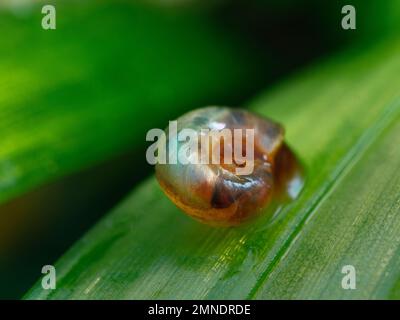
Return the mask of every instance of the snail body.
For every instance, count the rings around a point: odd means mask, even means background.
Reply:
[[[165,194],[181,209],[189,215],[202,222],[213,225],[226,226],[236,225],[256,215],[270,203],[275,191],[281,183],[280,177],[285,176],[276,171],[284,169],[288,159],[288,149],[284,142],[284,131],[281,125],[242,109],[235,109],[224,107],[206,107],[189,112],[177,119],[177,134],[187,127],[196,132],[201,136],[205,129],[217,131],[226,130],[230,131],[252,129],[254,133],[251,157],[245,154],[245,163],[232,162],[227,164],[223,162],[215,163],[160,163],[156,163],[156,176]],[[201,152],[196,148],[187,149],[189,142],[172,140],[168,138],[165,145],[166,150],[159,149],[159,152],[168,152],[173,144],[177,150],[189,150],[189,158]],[[222,141],[225,145],[230,143],[229,148],[222,150],[236,150],[238,142],[233,139]],[[249,166],[253,169],[247,174],[238,174],[238,169]],[[245,135],[240,141],[245,145],[250,143],[249,136]],[[242,155],[249,150],[242,146]],[[211,145],[211,154],[215,151]]]

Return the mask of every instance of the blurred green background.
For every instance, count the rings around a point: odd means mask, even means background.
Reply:
[[[153,169],[145,163],[145,133],[151,128],[165,126],[168,121],[188,110],[206,105],[245,106],[247,101],[290,74],[342,49],[353,46],[366,46],[397,34],[400,26],[400,3],[396,0],[319,1],[315,0],[272,0],[203,1],[197,0],[105,1],[45,1],[46,4],[54,4],[57,10],[57,29],[45,31],[41,27],[43,1],[7,1],[0,3],[0,167],[0,298],[20,298],[40,275],[41,266],[54,262],[91,226]],[[341,9],[344,4],[353,4],[357,9],[357,30],[343,30],[340,25],[342,17]]]

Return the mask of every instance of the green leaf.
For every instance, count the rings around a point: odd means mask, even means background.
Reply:
[[[341,298],[374,299],[400,298],[400,178],[399,170],[400,160],[400,148],[396,147],[400,142],[400,122],[397,121],[369,146],[365,152],[357,148],[353,164],[347,167],[330,188],[329,193],[298,228],[300,236],[290,241],[284,251],[284,256],[280,255],[273,265],[262,276],[261,280],[252,292],[254,297],[265,299],[277,298],[292,299],[313,298],[321,299]],[[340,270],[347,265],[355,266],[356,273],[356,290],[343,290],[341,286],[343,275]],[[367,143],[377,134],[373,130],[363,137]]]
[[[120,205],[102,220],[56,263],[58,281],[56,290],[44,291],[39,283],[26,295],[27,299],[72,299],[197,298],[356,298],[400,298],[399,237],[399,165],[400,69],[400,41],[392,40],[372,47],[350,50],[303,72],[281,85],[270,90],[251,105],[252,109],[283,123],[287,131],[287,141],[298,154],[306,169],[306,184],[298,199],[281,207],[278,216],[271,220],[268,215],[241,227],[225,229],[208,227],[185,216],[164,196],[153,177],[144,182]],[[341,290],[341,266],[351,264],[358,270],[357,291]]]

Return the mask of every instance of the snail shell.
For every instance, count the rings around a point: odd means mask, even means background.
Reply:
[[[283,140],[284,136],[284,130],[279,124],[244,110],[224,107],[206,107],[189,112],[177,119],[177,132],[185,128],[190,128],[200,133],[200,129],[254,129],[254,160],[252,173],[245,175],[236,175],[234,168],[220,164],[156,164],[156,176],[165,194],[180,208],[189,215],[207,224],[227,226],[236,225],[250,217],[254,216],[271,201],[278,176],[274,171],[278,168],[282,169],[282,165],[276,164],[276,160],[280,158],[281,150],[287,150]],[[184,147],[187,142],[177,142],[178,150]],[[173,143],[167,139],[166,149]],[[235,162],[232,167],[236,167]]]

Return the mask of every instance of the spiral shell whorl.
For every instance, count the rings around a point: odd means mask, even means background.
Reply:
[[[269,203],[274,185],[274,158],[283,145],[283,127],[267,119],[259,117],[245,110],[222,107],[207,107],[190,112],[177,119],[178,123],[177,131],[188,128],[198,131],[205,129],[221,130],[225,128],[230,129],[244,129],[249,128],[254,129],[254,171],[248,175],[239,175],[220,164],[156,164],[156,176],[162,188],[167,195],[176,205],[195,218],[207,223],[217,225],[234,225],[254,215]],[[167,141],[167,149],[173,143],[177,143],[177,149],[185,148],[185,142]]]

